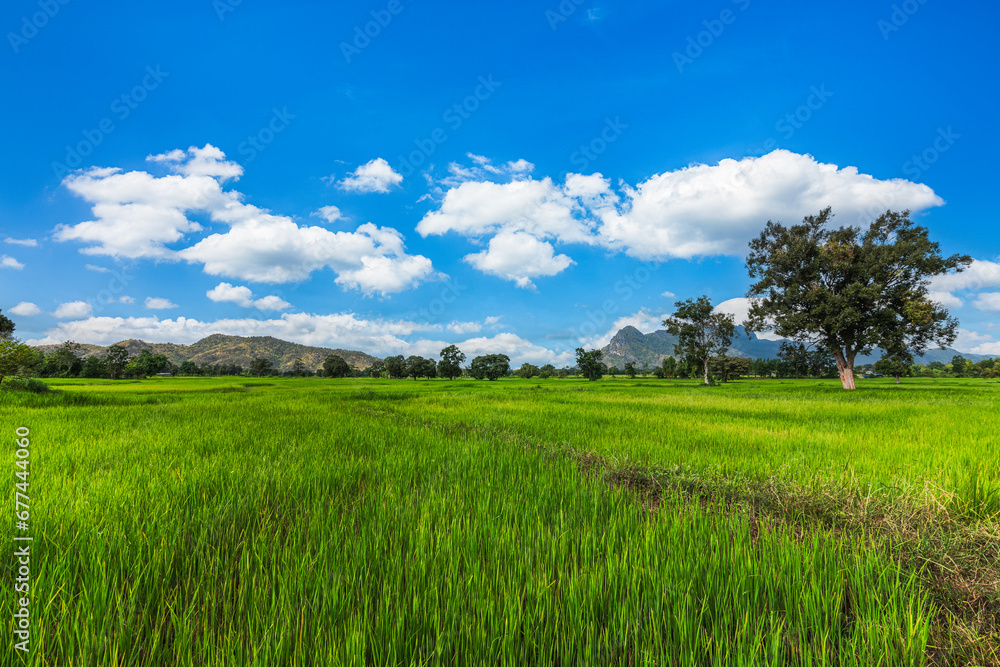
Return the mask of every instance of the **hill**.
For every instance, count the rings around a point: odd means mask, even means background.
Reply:
[[[301,357],[306,367],[313,370],[320,368],[325,358],[332,353],[343,357],[352,367],[359,369],[368,368],[377,358],[359,351],[307,346],[278,339],[270,336],[256,337],[245,337],[214,334],[187,346],[168,343],[149,343],[139,340],[132,339],[116,343],[127,349],[130,355],[136,355],[144,349],[149,349],[155,354],[162,354],[171,362],[178,365],[188,360],[200,365],[236,364],[248,369],[254,358],[261,357],[268,358],[279,371],[290,371],[296,357]],[[106,355],[108,347],[81,344],[84,357]],[[37,348],[47,353],[57,350],[61,345],[44,345]]]
[[[607,346],[602,349],[604,362],[622,368],[630,360],[640,368],[645,364],[652,368],[660,365],[666,357],[673,356],[673,349],[678,339],[663,329],[645,335],[633,326],[627,326],[616,333]],[[737,326],[737,333],[726,353],[731,356],[747,358],[776,358],[782,341],[760,339],[755,334],[746,332],[742,326]],[[949,364],[954,356],[959,355],[975,363],[989,356],[962,353],[950,348],[929,350],[916,360],[920,363],[929,363],[937,361]],[[877,349],[870,355],[859,355],[855,363],[859,365],[874,363],[882,356]]]

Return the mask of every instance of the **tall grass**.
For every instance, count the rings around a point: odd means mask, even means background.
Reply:
[[[801,482],[840,474],[846,487],[881,484],[890,495],[928,478],[964,503],[995,488],[996,454],[973,446],[997,421],[997,394],[972,388],[866,391],[847,398],[823,385],[733,385],[714,391],[663,383],[284,381],[261,383],[207,379],[112,383],[57,382],[55,395],[0,397],[6,429],[27,425],[32,431],[32,651],[23,665],[408,665],[413,664],[924,665],[936,610],[918,576],[859,536],[821,527],[804,533],[782,522],[757,526],[721,506],[663,498],[651,512],[630,491],[582,474],[573,458],[557,453],[563,445],[634,463],[682,465],[738,477],[784,476]],[[966,460],[978,462],[976,491],[963,487]],[[934,413],[948,438],[925,431]],[[12,592],[15,570],[7,567],[0,586]],[[0,596],[0,615],[11,615],[12,595]],[[988,503],[968,506],[970,516],[990,512]]]

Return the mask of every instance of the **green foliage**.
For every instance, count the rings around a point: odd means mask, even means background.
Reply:
[[[0,312],[0,340],[13,338],[13,333],[16,327],[15,323]]]
[[[52,390],[47,384],[36,378],[16,377],[11,377],[4,382],[0,383],[0,390],[12,392],[46,393]]]
[[[601,362],[602,354],[601,350],[594,350],[586,351],[582,348],[576,348],[576,360],[581,374],[590,381],[595,381],[601,378],[605,372],[606,366]]]
[[[259,377],[270,375],[274,372],[273,364],[270,359],[263,357],[258,357],[251,362],[250,369],[250,374]]]
[[[456,345],[450,345],[440,351],[440,360],[437,367],[437,376],[452,379],[462,374],[461,364],[465,362],[466,356]]]
[[[0,337],[0,386],[6,376],[17,374],[31,369],[32,365],[37,362],[37,357],[29,346],[22,344],[18,339],[11,337]]]
[[[637,370],[633,362],[630,361],[625,364],[624,372],[630,379],[634,379],[637,373]]]
[[[349,377],[353,375],[353,370],[346,360],[339,356],[331,354],[326,357],[323,364],[324,377],[339,378]]]
[[[406,364],[404,357],[401,355],[386,357],[384,361],[385,368],[389,379],[401,379],[407,377]]]
[[[510,358],[504,354],[492,354],[479,356],[473,359],[470,369],[470,373],[472,377],[478,380],[486,379],[492,381],[505,377],[510,374]]]
[[[677,303],[674,315],[663,322],[667,332],[679,337],[674,349],[675,354],[684,356],[702,365],[704,384],[711,384],[709,376],[709,359],[714,356],[720,356],[728,349],[735,333],[735,322],[731,315],[715,312],[709,297],[703,296],[696,299],[688,299]]]
[[[557,372],[555,368],[552,364],[546,364],[541,367],[538,374],[540,379],[548,379],[554,376]]]
[[[412,377],[415,381],[418,377],[429,378],[435,378],[437,373],[436,369],[437,365],[433,360],[424,358],[420,356],[411,356],[406,359],[404,372],[407,377]]]
[[[710,358],[709,363],[710,378],[717,378],[724,382],[749,375],[750,369],[750,360],[746,358],[727,356],[719,356]]]
[[[746,264],[753,283],[746,294],[753,299],[746,328],[755,331],[773,329],[779,336],[813,343],[834,353],[844,388],[854,389],[853,369],[856,355],[870,353],[876,346],[889,351],[920,353],[933,342],[945,347],[955,339],[957,323],[940,304],[929,300],[928,279],[952,271],[962,271],[972,260],[967,256],[942,257],[938,244],[929,241],[927,229],[913,224],[908,213],[885,212],[865,230],[860,227],[830,228],[831,211],[830,207],[790,228],[770,221],[763,232],[751,242]]]
[[[540,369],[536,366],[526,362],[514,373],[524,379],[529,379],[540,374]]]

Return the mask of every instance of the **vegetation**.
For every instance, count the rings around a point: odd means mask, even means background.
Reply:
[[[972,260],[967,256],[941,257],[938,244],[929,241],[927,229],[913,224],[908,213],[885,212],[864,231],[859,227],[827,228],[833,214],[830,207],[790,228],[770,221],[763,232],[751,242],[746,265],[754,282],[746,296],[753,298],[747,328],[755,331],[774,330],[779,336],[812,343],[833,354],[844,389],[855,389],[854,364],[857,355],[879,347],[895,355],[919,354],[933,342],[944,346],[954,341],[958,323],[941,305],[928,299],[928,279],[952,271],[962,271]]]
[[[487,379],[493,381],[510,374],[510,358],[504,354],[492,354],[478,356],[473,359],[470,368],[470,375],[477,380]]]
[[[678,337],[674,350],[676,355],[685,356],[703,366],[703,380],[705,385],[710,385],[710,358],[724,354],[731,344],[735,331],[735,323],[732,315],[715,312],[709,297],[703,296],[696,299],[689,299],[678,302],[673,316],[663,322],[667,332]]]
[[[590,381],[594,381],[602,377],[606,369],[605,365],[601,362],[602,352],[599,350],[594,350],[586,351],[582,348],[577,348],[576,353],[576,359],[581,375]]]
[[[154,378],[146,381],[53,380],[50,394],[0,392],[1,408],[16,410],[31,433],[32,489],[33,639],[32,665],[109,664],[563,664],[997,665],[1000,451],[990,446],[1000,426],[1000,385],[979,379],[873,381],[852,394],[840,393],[838,380],[746,381],[705,390],[692,381],[553,381],[538,391],[535,381],[393,383],[364,380]],[[15,571],[3,568],[0,584],[13,591]],[[13,598],[1,596],[0,615],[12,615]]]
[[[437,367],[437,375],[452,380],[463,373],[461,365],[466,360],[466,356],[456,345],[450,345],[441,350],[440,355],[440,360]]]

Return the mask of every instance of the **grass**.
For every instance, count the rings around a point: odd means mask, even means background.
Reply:
[[[156,379],[141,382],[49,381],[55,393],[0,395],[7,430],[31,428],[32,651],[10,665],[404,665],[417,664],[904,665],[997,663],[999,451],[992,445],[1000,426],[1000,384],[980,381],[868,381],[855,393],[841,392],[835,382],[745,381],[714,388],[664,381],[450,381]],[[6,567],[0,585],[12,592],[16,570]],[[0,597],[0,614],[11,615],[13,594]]]

